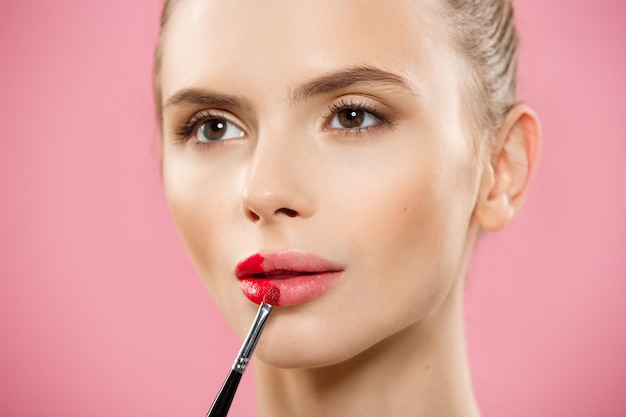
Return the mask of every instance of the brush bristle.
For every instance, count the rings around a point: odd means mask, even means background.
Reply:
[[[264,303],[269,304],[274,306],[277,305],[280,297],[280,290],[276,287],[271,287],[266,293],[264,296],[263,301]]]

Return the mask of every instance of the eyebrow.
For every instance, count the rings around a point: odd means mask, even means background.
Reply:
[[[199,105],[217,107],[225,107],[247,109],[251,109],[252,105],[249,101],[239,96],[217,93],[195,88],[185,88],[177,91],[175,94],[168,98],[163,108],[182,105]]]
[[[369,66],[358,66],[343,69],[320,76],[293,89],[290,94],[290,99],[293,104],[308,100],[314,97],[362,83],[391,86],[417,94],[416,90],[407,79],[399,75]],[[196,88],[183,88],[167,99],[163,108],[181,105],[197,105],[234,108],[248,110],[253,107],[251,102],[241,96],[218,93]]]
[[[303,101],[310,99],[316,96],[325,94],[357,84],[361,83],[390,85],[408,91],[413,94],[417,94],[416,90],[407,79],[399,75],[369,66],[358,66],[344,69],[327,74],[314,79],[296,88],[291,94],[291,99],[294,104]]]

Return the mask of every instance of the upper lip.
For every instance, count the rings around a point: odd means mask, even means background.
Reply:
[[[248,278],[289,279],[298,276],[341,271],[343,268],[332,262],[319,256],[306,252],[295,250],[289,250],[287,251],[261,254],[257,253],[250,256],[239,262],[235,270],[235,274],[239,279]]]

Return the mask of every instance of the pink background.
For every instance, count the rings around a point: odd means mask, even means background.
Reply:
[[[240,345],[216,310],[184,254],[166,209],[157,170],[158,141],[153,120],[150,84],[151,54],[156,35],[160,0],[70,1],[2,0],[0,9],[0,416],[203,416]],[[619,0],[518,0],[518,19],[523,36],[521,96],[536,108],[543,120],[545,144],[538,178],[523,212],[506,231],[486,237],[478,248],[467,289],[467,325],[472,367],[479,401],[486,417],[626,416],[626,28],[626,3]],[[252,375],[247,375],[233,407],[232,416],[254,416]]]

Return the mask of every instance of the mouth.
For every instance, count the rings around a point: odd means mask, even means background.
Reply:
[[[248,299],[257,304],[261,303],[265,294],[272,287],[278,288],[281,294],[279,305],[284,306],[301,304],[321,296],[334,284],[339,280],[343,269],[326,259],[307,253],[299,251],[285,251],[283,252],[264,254],[257,253],[241,261],[235,269],[235,273],[240,283],[241,289]]]

